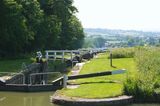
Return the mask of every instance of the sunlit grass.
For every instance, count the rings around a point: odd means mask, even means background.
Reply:
[[[90,78],[75,80],[77,81],[72,81],[69,83],[80,84],[80,87],[79,87],[75,89],[63,89],[61,92],[62,94],[73,97],[88,98],[105,98],[118,96],[123,94],[123,83],[126,79],[127,75],[131,74],[134,76],[136,73],[136,66],[133,58],[127,58],[113,59],[113,66],[115,67],[111,67],[109,62],[108,55],[107,53],[103,53],[98,55],[98,58],[95,58],[85,64],[80,73],[81,74],[85,74],[98,72],[115,70],[124,69],[125,69],[128,71],[124,74],[114,75],[99,77]]]
[[[87,98],[103,98],[114,97],[122,94],[122,88],[123,90],[122,84],[112,83],[97,83],[99,82],[92,84],[84,84],[80,85],[80,87],[79,88],[70,90],[71,89],[65,89],[61,91],[65,93],[65,95],[72,97]]]

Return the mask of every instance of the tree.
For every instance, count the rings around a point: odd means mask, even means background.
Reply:
[[[135,42],[133,38],[129,37],[128,40],[128,46],[132,46],[130,47],[135,46]]]
[[[50,0],[44,4],[46,5],[41,7],[43,7],[46,14],[49,15],[53,15],[57,16],[57,17],[59,21],[61,26],[60,28],[61,30],[58,41],[59,43],[60,48],[58,49],[71,49],[69,45],[68,44],[70,41],[71,43],[72,38],[69,31],[70,24],[71,26],[70,20],[75,12],[77,12],[76,6],[75,8],[73,5],[73,0]]]
[[[57,19],[54,15],[49,15],[51,16],[45,16],[44,18],[44,22],[42,23],[43,27],[42,25],[41,30],[43,32],[41,32],[45,38],[43,42],[45,43],[45,49],[58,49],[60,48],[59,41],[59,36],[61,31],[60,26],[60,24]],[[39,39],[41,38],[40,36]],[[42,41],[41,42],[42,44]]]
[[[43,0],[39,0],[39,2],[36,0],[1,0],[0,3],[0,53],[0,57],[7,56],[13,56],[21,54],[28,53],[32,52],[36,50],[53,49],[74,49],[79,48],[82,46],[84,35],[82,26],[80,22],[74,14],[77,10],[73,5],[73,1],[71,0],[48,0],[44,2]]]
[[[76,16],[72,16],[69,21],[69,25],[67,31],[68,29],[68,33],[69,37],[68,35],[68,41],[66,43],[68,47],[66,48],[73,49],[77,49],[82,47],[84,40],[84,35],[83,28],[80,22]]]
[[[28,51],[37,50],[35,49],[43,48],[44,44],[45,43],[40,43],[40,40],[42,40],[42,42],[45,38],[44,39],[42,33],[40,33],[41,31],[41,27],[44,20],[43,19],[44,15],[42,9],[41,11],[40,6],[39,2],[38,2],[34,0],[17,0],[17,1],[21,6],[22,4],[22,15],[25,17],[28,31],[29,32],[29,36],[33,39],[30,39],[30,44],[28,44],[25,46],[25,50]],[[41,39],[39,39],[40,37]]]
[[[94,44],[92,43],[94,43],[94,39],[90,37],[87,37],[84,39],[83,48],[95,48]]]
[[[106,40],[105,39],[101,37],[96,37],[98,38],[94,38],[94,43],[95,47],[100,48],[104,47],[106,42]]]
[[[22,10],[22,6],[17,3],[16,1],[12,0],[3,0],[1,5],[2,10],[1,11],[3,12],[0,12],[2,16],[4,19],[0,19],[0,27],[2,28],[0,32],[1,32],[0,36],[1,36],[0,46],[1,50],[2,51],[0,55],[2,56],[6,56],[6,55],[10,56],[15,55],[19,52],[23,52],[23,49],[26,43],[28,43],[28,40],[32,38],[29,36],[28,35],[28,31],[26,25],[26,21],[22,14],[21,15]]]

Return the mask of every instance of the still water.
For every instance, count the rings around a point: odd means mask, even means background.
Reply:
[[[32,93],[23,93],[7,92],[0,92],[0,106],[59,106],[54,104],[53,105],[50,101],[50,98],[53,94],[55,92],[48,92]],[[160,106],[160,104],[133,104],[131,105],[127,105],[130,106]]]
[[[7,92],[0,92],[0,106],[58,106],[56,105],[55,105],[50,102],[50,98],[53,94],[55,92],[48,92],[32,93],[23,93]]]

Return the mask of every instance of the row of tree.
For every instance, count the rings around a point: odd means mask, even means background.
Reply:
[[[40,1],[34,0],[0,0],[0,57],[11,56],[32,52],[37,50],[52,49],[76,49],[81,47],[83,43],[84,35],[83,29],[81,24],[77,17],[76,18],[75,14],[78,10],[73,5],[73,0],[38,0]]]
[[[105,47],[105,42],[106,44],[107,40],[100,36],[101,37],[95,37],[89,36],[91,37],[85,37],[84,43],[83,44],[83,48],[101,48]]]

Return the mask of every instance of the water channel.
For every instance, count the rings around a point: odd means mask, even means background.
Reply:
[[[0,106],[58,106],[53,104],[50,101],[50,99],[54,92],[48,92],[32,93],[25,93],[9,92],[0,92]]]
[[[52,104],[50,101],[50,99],[54,92],[48,92],[32,93],[25,93],[9,92],[0,92],[0,106],[57,106],[59,105]],[[160,104],[133,104],[131,105],[127,105],[130,106],[160,106]]]

